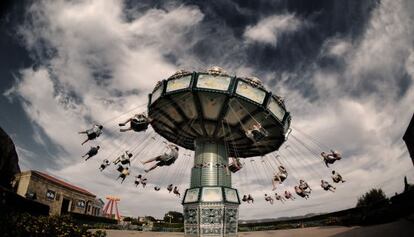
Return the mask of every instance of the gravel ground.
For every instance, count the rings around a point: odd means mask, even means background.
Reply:
[[[272,236],[283,237],[302,237],[306,236],[325,237],[414,237],[414,224],[412,221],[404,220],[380,225],[365,227],[344,227],[340,226],[324,227],[317,227],[294,229],[268,231],[248,232],[243,232],[239,233],[238,237],[268,237]],[[107,237],[166,237],[185,236],[181,233],[171,233],[149,232],[114,230],[106,230],[107,234]]]

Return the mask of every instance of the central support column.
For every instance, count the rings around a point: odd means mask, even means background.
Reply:
[[[195,142],[195,151],[194,164],[191,174],[191,181],[190,188],[187,190],[183,199],[184,213],[184,227],[186,236],[237,236],[238,212],[238,208],[240,200],[236,189],[231,188],[231,173],[228,169],[228,156],[224,142],[216,141],[208,139],[197,139]]]

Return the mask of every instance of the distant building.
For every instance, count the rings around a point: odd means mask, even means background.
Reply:
[[[39,171],[30,170],[21,173],[16,176],[16,193],[27,198],[32,199],[49,206],[50,208],[49,215],[62,215],[70,212],[97,216],[102,216],[102,211],[104,203],[101,199],[97,199],[95,195],[84,189],[78,187]]]
[[[409,152],[412,159],[414,165],[414,114],[413,117],[410,122],[406,132],[405,133],[403,137],[403,139],[405,142],[407,146],[407,148]]]

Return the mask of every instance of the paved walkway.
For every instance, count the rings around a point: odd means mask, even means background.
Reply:
[[[340,226],[326,227],[317,227],[294,229],[268,231],[248,232],[243,232],[239,233],[238,237],[268,237],[272,236],[281,237],[303,237],[307,236],[324,237],[393,237],[414,237],[414,223],[406,220],[401,220],[396,222],[380,225],[365,227],[344,227]],[[171,233],[149,232],[114,230],[107,230],[107,237],[183,237],[183,233]]]

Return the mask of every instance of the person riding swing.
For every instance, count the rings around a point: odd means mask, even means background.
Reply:
[[[86,155],[87,157],[85,158],[85,162],[86,161],[96,155],[97,155],[98,152],[100,148],[100,146],[95,146],[97,147],[91,147],[89,151],[84,155],[82,157],[83,159]]]
[[[284,197],[276,193],[275,194],[275,200],[281,201],[283,204],[285,200]]]
[[[181,195],[177,186],[175,186],[173,190],[173,193],[180,198],[181,196]]]
[[[245,202],[249,203],[249,204],[251,203],[249,202],[254,203],[254,200],[251,194],[247,194],[249,195],[244,195],[242,201]]]
[[[274,199],[270,196],[266,194],[264,195],[265,197],[265,201],[269,202],[272,206],[274,202]]]
[[[239,159],[240,158],[235,158],[231,157],[232,161],[230,165],[229,164],[228,168],[232,173],[236,173],[238,171],[242,168],[242,165]]]
[[[274,174],[272,181],[273,189],[271,190],[276,190],[276,187],[277,183],[282,184],[283,181],[287,178],[288,174],[288,173],[284,166],[282,166],[282,165],[278,167],[278,172]]]
[[[337,189],[326,181],[325,180],[321,180],[321,187],[326,191],[336,192],[334,191]]]
[[[153,170],[159,166],[161,167],[164,166],[169,166],[173,164],[177,159],[179,154],[178,152],[179,150],[178,146],[177,146],[173,144],[169,144],[167,147],[169,151],[161,155],[147,161],[143,162],[144,165],[151,162],[156,161],[158,162],[148,169],[145,170],[147,173]]]
[[[106,159],[105,158],[99,168],[100,171],[102,172],[105,168],[109,166],[110,164],[109,160]]]
[[[331,153],[322,152],[321,155],[326,166],[329,167],[330,164],[334,164],[336,160],[341,160],[342,158],[341,154],[336,151],[331,150]]]
[[[124,132],[132,130],[136,132],[139,132],[144,131],[148,128],[150,121],[150,119],[144,114],[136,114],[131,118],[130,118],[123,123],[119,123],[119,126],[122,127],[126,125],[128,123],[130,123],[130,128],[120,129],[120,132]]]
[[[93,140],[100,136],[102,133],[103,126],[95,124],[92,128],[84,131],[79,132],[79,134],[85,134],[87,135],[87,139],[83,142],[82,143],[81,145],[83,145],[87,142],[91,140]]]
[[[308,183],[303,180],[300,180],[299,184],[299,188],[303,190],[304,193],[306,193],[310,194],[312,190],[308,184]]]
[[[135,182],[134,182],[136,186],[136,187],[140,184],[142,184],[143,188],[145,188],[147,180],[147,178],[143,177],[140,173],[139,175],[135,176]]]
[[[126,178],[130,173],[129,172],[129,168],[127,167],[125,168],[123,168],[121,172],[120,170],[120,174],[117,179],[117,181],[120,177],[122,179],[121,182],[122,184]],[[119,172],[119,169],[118,170]]]
[[[167,187],[167,189],[169,192],[170,194],[173,189],[173,184],[169,184]]]
[[[342,176],[337,172],[333,170],[332,173],[332,177],[331,175],[333,182],[337,183],[341,182],[343,183],[347,181],[343,180]]]
[[[118,157],[112,162],[116,165],[119,163],[123,164],[121,165],[127,165],[127,163],[130,167],[131,158],[133,155],[133,154],[127,151],[125,151],[125,153]]]
[[[309,197],[309,193],[308,193],[303,190],[298,186],[295,186],[294,189],[297,195],[303,198],[308,199]]]
[[[295,198],[289,191],[285,190],[284,195],[286,199],[289,199],[293,201]]]
[[[267,131],[263,128],[261,124],[257,123],[256,123],[252,125],[250,129],[248,129],[245,133],[246,136],[254,142],[256,143],[260,141],[266,137],[268,136],[268,135]]]

